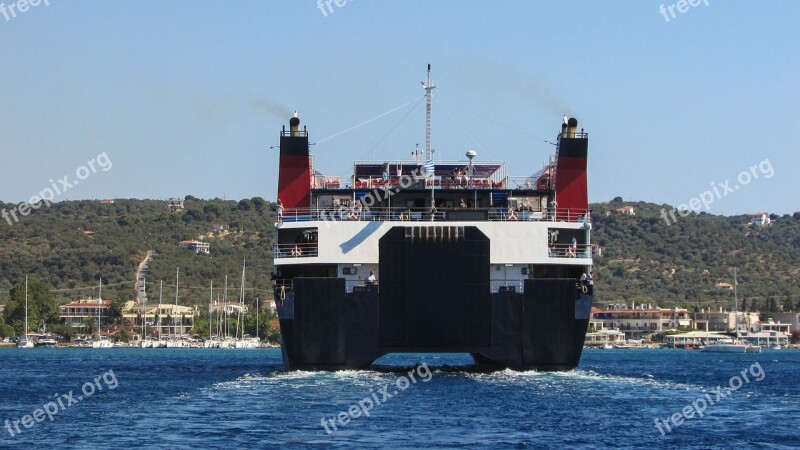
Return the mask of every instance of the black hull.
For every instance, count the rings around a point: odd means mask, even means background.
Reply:
[[[368,369],[375,360],[388,353],[445,353],[456,352],[472,354],[477,364],[489,368],[522,370],[561,371],[574,369],[579,363],[593,299],[588,295],[575,295],[575,280],[526,280],[524,294],[505,292],[486,296],[491,309],[488,323],[490,338],[486,345],[454,342],[444,345],[420,345],[414,341],[406,344],[381,345],[378,315],[379,287],[344,295],[344,280],[327,278],[296,279],[297,289],[278,304],[284,365],[290,370],[325,370]],[[437,330],[420,330],[421,334]]]
[[[582,351],[593,298],[578,291],[575,278],[538,278],[525,280],[522,294],[510,290],[490,294],[489,239],[475,227],[440,227],[433,236],[425,229],[397,226],[380,238],[380,286],[369,286],[346,293],[344,278],[293,278],[293,289],[287,290],[278,304],[284,362],[288,369],[327,370],[368,368],[378,358],[389,353],[471,353],[479,365],[520,370],[570,370],[578,365]]]

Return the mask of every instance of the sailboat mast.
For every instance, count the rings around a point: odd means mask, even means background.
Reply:
[[[161,340],[162,336],[162,325],[161,308],[163,289],[163,280],[160,280],[159,301],[158,310],[157,312],[159,316],[158,323],[158,327],[159,341]]]
[[[228,277],[229,276],[225,275],[225,283],[223,296],[224,316],[224,320],[223,327],[225,334],[225,338],[229,338],[228,325],[227,295],[228,283]]]
[[[209,328],[209,339],[211,339],[212,333],[212,321],[211,316],[212,312],[213,296],[213,280],[211,280],[210,285],[210,297],[208,314]]]
[[[737,270],[735,266],[734,271],[734,288],[735,304],[734,308],[735,320],[736,335],[737,339],[739,338],[738,315],[738,287]]]
[[[24,335],[27,340],[28,332],[28,277],[26,274],[25,283],[25,326]]]
[[[177,309],[178,301],[179,276],[179,267],[177,267],[176,270],[176,279],[175,302],[175,307],[173,310],[172,318],[173,330],[173,334],[177,335],[177,326],[175,326],[175,317]]]
[[[102,277],[100,277],[99,283],[98,304],[98,339],[101,335],[101,322],[100,317],[101,313],[101,309],[100,305],[102,304]]]
[[[146,338],[146,328],[145,324],[146,320],[146,279],[144,279],[143,282],[143,299],[142,322],[142,339]]]
[[[256,298],[256,317],[257,321],[256,326],[256,337],[258,340],[259,336],[259,306],[260,300]]]
[[[240,292],[240,306],[237,317],[237,340],[239,337],[239,329],[241,325],[241,338],[245,337],[244,336],[244,324],[240,322],[242,322],[242,311],[244,307],[244,294],[245,276],[246,260],[243,260],[243,267],[241,283]]]

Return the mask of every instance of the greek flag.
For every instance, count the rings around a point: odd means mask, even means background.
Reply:
[[[431,159],[426,162],[423,167],[424,171],[426,175],[434,175],[435,167],[434,161]]]

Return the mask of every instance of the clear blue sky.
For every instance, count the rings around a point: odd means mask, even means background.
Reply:
[[[477,149],[479,159],[509,161],[509,175],[527,175],[537,170],[554,148],[541,140],[555,137],[564,113],[577,117],[590,134],[590,200],[603,201],[616,197],[678,205],[729,179],[734,186],[739,173],[768,158],[774,171],[713,202],[710,212],[730,214],[763,211],[781,214],[798,211],[800,154],[799,86],[800,1],[710,0],[666,20],[659,12],[660,1],[408,1],[351,0],[324,16],[314,0],[214,2],[187,0],[132,2],[50,0],[7,20],[0,14],[0,145],[0,200],[24,201],[66,174],[73,180],[77,168],[104,151],[113,164],[111,171],[95,173],[56,199],[161,198],[180,196],[276,199],[277,138],[291,111],[297,110],[315,142],[419,97],[427,63],[433,64],[435,89],[433,146],[439,158],[460,159],[467,149]],[[312,148],[320,172],[346,176],[354,159],[390,160],[409,157],[416,143],[424,145],[424,101],[402,121],[410,106]]]

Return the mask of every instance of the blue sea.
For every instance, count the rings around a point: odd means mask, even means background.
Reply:
[[[476,373],[454,367],[470,363],[468,355],[389,355],[379,362],[394,371],[288,372],[283,369],[279,350],[121,349],[28,349],[4,348],[0,352],[0,448],[139,448],[168,449],[311,448],[681,448],[800,447],[800,350],[766,350],[759,354],[714,354],[685,350],[585,350],[580,369],[562,373],[513,372]]]

